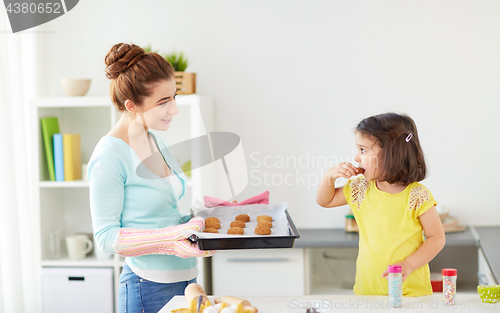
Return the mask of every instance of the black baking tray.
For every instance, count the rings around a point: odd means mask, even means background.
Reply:
[[[228,250],[251,249],[264,249],[287,248],[292,248],[296,239],[300,238],[300,234],[296,227],[287,210],[285,210],[286,217],[288,221],[289,229],[289,236],[261,236],[255,237],[233,238],[199,238],[195,235],[193,235],[189,238],[192,242],[197,243],[199,250]]]

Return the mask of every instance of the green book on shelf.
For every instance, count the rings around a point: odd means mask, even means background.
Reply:
[[[57,117],[46,117],[41,119],[41,124],[43,143],[45,150],[49,175],[51,181],[55,181],[54,153],[53,146],[53,135],[59,132],[59,128],[58,121]]]

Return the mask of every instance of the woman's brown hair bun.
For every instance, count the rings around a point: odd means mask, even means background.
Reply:
[[[125,43],[120,43],[114,45],[108,53],[105,58],[106,70],[106,78],[111,79],[118,77],[119,74],[131,66],[135,63],[141,58],[145,55],[144,49],[134,44],[130,45]]]
[[[111,99],[119,111],[127,111],[124,104],[126,100],[130,100],[136,105],[141,106],[144,99],[152,94],[152,89],[155,83],[174,79],[174,69],[171,65],[165,58],[154,52],[145,53],[144,49],[134,44],[118,43],[113,46],[107,54],[105,58],[106,70],[106,77],[111,79],[110,88],[110,93]]]

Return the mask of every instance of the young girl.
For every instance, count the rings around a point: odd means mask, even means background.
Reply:
[[[346,162],[329,169],[322,180],[317,195],[317,204],[329,208],[349,204],[359,227],[359,252],[357,260],[355,284],[353,290],[356,295],[388,295],[387,269],[388,265],[401,265],[403,276],[403,296],[422,296],[432,294],[428,262],[432,260],[445,245],[445,234],[435,207],[437,203],[428,189],[418,182],[426,177],[426,166],[415,123],[410,117],[393,113],[388,113],[369,117],[361,121],[356,128],[355,137],[357,152],[355,159],[358,164],[358,168]],[[349,179],[344,186],[335,188],[335,180],[341,177]],[[350,179],[360,173],[364,175]]]

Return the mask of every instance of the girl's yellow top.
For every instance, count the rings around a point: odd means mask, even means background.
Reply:
[[[353,212],[359,228],[359,252],[357,260],[355,284],[353,290],[356,295],[388,295],[388,281],[382,275],[389,265],[402,261],[415,252],[424,243],[423,229],[418,217],[437,204],[430,191],[424,186],[417,182],[411,183],[401,192],[397,194],[391,194],[378,190],[375,181],[368,182],[362,175],[348,181],[343,188],[344,195]],[[427,264],[412,272],[403,284],[403,296],[423,296],[432,294],[429,266]]]

